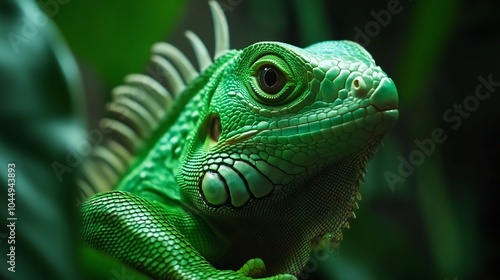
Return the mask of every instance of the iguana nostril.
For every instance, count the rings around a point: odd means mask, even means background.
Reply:
[[[359,76],[354,79],[352,83],[352,89],[357,97],[364,97],[368,91],[368,88],[366,83],[364,79],[362,79],[364,78]]]

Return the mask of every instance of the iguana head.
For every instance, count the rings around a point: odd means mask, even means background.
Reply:
[[[319,240],[338,238],[355,206],[360,183],[368,160],[383,137],[394,125],[398,117],[398,98],[395,84],[376,64],[368,52],[356,43],[348,41],[333,41],[316,44],[304,49],[282,43],[266,42],[254,44],[235,54],[231,54],[219,76],[211,85],[212,89],[200,118],[200,127],[181,162],[180,185],[189,202],[201,213],[239,236],[238,243],[275,244],[275,249],[259,248],[255,254],[264,259],[271,270],[297,272],[307,259],[309,253]],[[277,259],[298,254],[301,261]],[[237,251],[235,255],[253,255],[250,251],[243,254]],[[253,250],[244,245],[235,246],[247,250]],[[287,248],[296,248],[294,252],[286,253]],[[271,250],[283,250],[279,256]]]
[[[212,209],[218,213],[217,208],[243,208],[269,197],[282,197],[281,193],[290,193],[293,188],[305,188],[304,182],[311,182],[321,173],[328,172],[335,163],[348,158],[361,157],[357,172],[361,171],[376,145],[395,123],[398,115],[397,107],[398,99],[394,83],[375,63],[369,53],[356,43],[348,41],[333,41],[320,43],[303,49],[282,43],[266,42],[251,45],[238,54],[228,63],[214,87],[205,116],[201,123],[202,128],[195,138],[184,163],[183,176],[196,176],[195,185],[189,187],[199,189],[199,195],[196,199],[197,207]]]

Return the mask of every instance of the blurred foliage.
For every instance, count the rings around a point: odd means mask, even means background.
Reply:
[[[3,225],[0,234],[2,263],[0,273],[2,279],[77,279],[82,276],[89,279],[121,279],[125,277],[140,279],[145,277],[89,249],[79,255],[78,233],[79,221],[77,213],[74,179],[75,170],[82,161],[77,151],[85,141],[86,104],[77,63],[50,18],[62,20],[58,23],[78,57],[82,57],[91,68],[95,69],[106,83],[118,83],[127,72],[140,71],[147,62],[150,45],[162,38],[172,24],[181,6],[181,1],[172,1],[171,5],[163,0],[142,4],[132,1],[130,5],[117,5],[123,2],[109,1],[105,4],[95,1],[15,1],[1,0],[0,5],[0,78],[1,92],[0,113],[2,124],[2,134],[0,138],[0,163],[3,169],[0,176],[3,183],[0,196],[4,209],[0,212]],[[10,162],[15,164],[15,209],[12,216],[7,211],[7,166]],[[11,234],[6,225],[11,223],[8,217],[15,217],[15,244],[8,238]],[[109,28],[105,21],[111,15],[116,15],[115,27]],[[151,17],[141,14],[155,9],[167,11]],[[11,257],[6,254],[15,254],[14,262],[8,263]],[[103,13],[95,20],[91,20],[97,13]],[[112,28],[125,28],[119,32]],[[115,13],[117,6],[121,13]],[[16,272],[8,271],[10,266]],[[122,49],[116,46],[129,46]],[[85,275],[80,269],[84,267]]]
[[[60,5],[57,12],[52,12],[54,20],[64,35],[70,47],[76,55],[92,67],[107,86],[113,86],[121,82],[125,75],[135,72],[142,72],[148,61],[152,44],[162,40],[182,14],[181,10],[186,2],[179,0],[122,1],[118,0],[108,1],[93,1],[73,0],[64,5]]]
[[[462,115],[453,110],[473,95],[482,77],[500,81],[500,33],[499,4],[493,0],[469,1],[450,0],[440,1],[420,0],[333,1],[319,0],[233,1],[221,0],[229,21],[232,46],[242,48],[254,42],[266,40],[282,41],[302,47],[321,40],[356,40],[365,45],[380,66],[394,79],[400,94],[400,121],[379,150],[369,167],[357,217],[346,232],[338,254],[322,262],[308,274],[310,279],[484,279],[493,277],[496,267],[495,254],[498,250],[498,231],[491,225],[496,221],[499,177],[494,166],[498,159],[498,95],[493,93],[474,110]],[[0,69],[2,133],[0,140],[0,165],[14,161],[18,168],[18,228],[20,277],[33,279],[37,278],[69,279],[77,274],[74,236],[77,223],[72,206],[72,173],[66,173],[63,182],[57,181],[50,164],[54,161],[66,162],[69,149],[82,137],[84,102],[75,63],[52,24],[45,24],[19,45],[19,54],[13,53],[12,43],[7,35],[0,38]],[[41,6],[56,23],[77,59],[85,77],[86,97],[93,94],[88,90],[97,88],[106,93],[128,73],[144,71],[152,43],[166,39],[192,55],[182,32],[190,28],[211,45],[213,32],[206,0],[191,0],[183,12],[186,1],[58,1],[40,1]],[[34,1],[4,1],[0,2],[0,29],[2,34],[29,32],[26,22],[37,12]],[[431,138],[435,128],[441,128],[448,138],[442,143],[435,143],[435,151],[424,158],[411,175],[403,177],[401,182],[391,183],[385,175],[389,172],[397,175],[402,158],[406,159],[419,148],[414,141]],[[88,279],[103,276],[110,279],[122,272],[120,265],[102,258],[90,250],[83,253],[83,266],[95,269],[87,274]],[[462,123],[456,128],[443,115],[451,109]],[[102,111],[103,104],[91,104],[90,111]],[[4,278],[13,276],[3,267],[0,275]],[[6,202],[6,191],[2,189],[1,200]],[[48,2],[60,5],[47,7]],[[1,173],[2,182],[7,174]],[[103,269],[109,265],[115,269]]]
[[[81,106],[83,98],[78,75],[76,63],[52,24],[43,20],[43,16],[34,3],[26,1],[0,1],[0,8],[0,90],[1,94],[0,111],[1,123],[0,149],[1,209],[0,248],[1,259],[0,274],[2,279],[37,279],[41,277],[45,279],[69,279],[78,274],[76,237],[78,222],[75,213],[73,187],[73,173],[67,173],[60,181],[54,174],[52,162],[64,162],[68,149],[74,148],[74,143],[82,139],[78,129],[83,129],[83,119],[77,106]],[[8,197],[7,164],[15,164],[15,186],[11,186],[15,191],[15,196]],[[7,203],[15,203],[14,210],[7,212]],[[6,226],[15,223],[15,229]],[[8,271],[11,266],[16,272]],[[17,220],[7,220],[8,216]]]

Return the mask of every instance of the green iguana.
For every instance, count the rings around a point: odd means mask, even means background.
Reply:
[[[370,54],[358,44],[350,41],[330,41],[315,44],[304,49],[280,42],[260,42],[239,50],[230,50],[227,23],[222,10],[215,0],[210,5],[214,21],[216,41],[214,62],[201,41],[192,31],[185,34],[193,45],[200,67],[199,73],[179,50],[165,43],[153,45],[152,63],[167,73],[160,82],[146,75],[131,75],[126,78],[126,84],[115,89],[114,100],[108,107],[115,117],[105,120],[113,136],[96,149],[79,182],[82,190],[101,189],[112,186],[112,191],[99,193],[84,202],[81,209],[83,243],[113,257],[153,278],[182,279],[248,279],[267,276],[271,279],[294,279],[305,265],[314,247],[329,241],[334,246],[341,240],[341,229],[348,226],[360,198],[359,189],[367,162],[384,136],[396,122],[398,98],[394,83],[375,63]]]

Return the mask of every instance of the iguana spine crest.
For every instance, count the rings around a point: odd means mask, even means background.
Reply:
[[[222,9],[214,0],[209,2],[214,24],[215,48],[213,59],[209,56],[209,52],[202,40],[193,31],[186,31],[185,35],[192,46],[199,66],[199,73],[189,60],[179,49],[172,45],[164,42],[158,42],[152,46],[151,62],[162,75],[156,79],[144,74],[130,74],[125,77],[125,83],[113,89],[112,94],[112,101],[106,105],[107,112],[110,116],[102,118],[100,126],[105,127],[110,136],[105,138],[104,143],[98,143],[86,161],[81,169],[81,175],[77,181],[80,193],[80,201],[98,192],[111,190],[131,165],[136,155],[143,149],[144,145],[168,115],[175,101],[188,85],[211,65],[218,58],[229,50],[229,31],[227,22]]]

